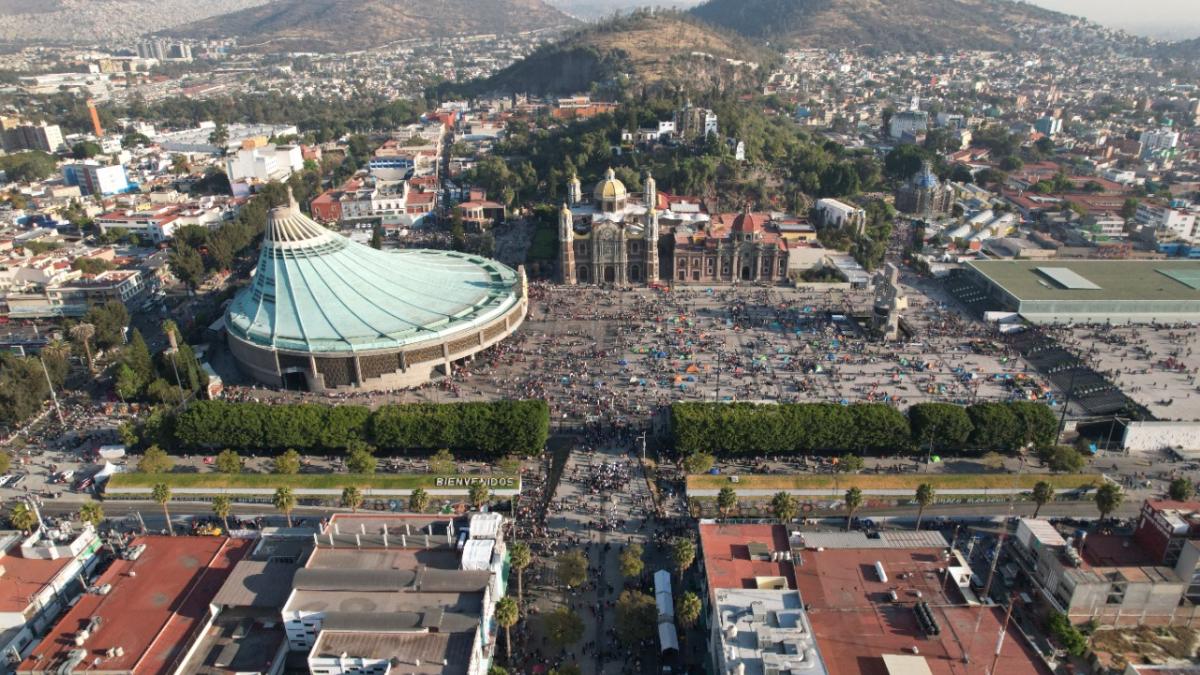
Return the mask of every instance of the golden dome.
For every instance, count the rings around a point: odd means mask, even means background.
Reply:
[[[627,190],[623,183],[616,178],[613,170],[610,168],[606,172],[605,179],[598,183],[594,192],[594,197],[597,202],[617,200],[624,200],[627,196]]]

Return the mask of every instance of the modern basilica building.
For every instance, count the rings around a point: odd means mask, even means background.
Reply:
[[[523,268],[514,270],[492,260],[451,251],[419,250],[381,251],[349,240],[308,218],[294,202],[271,210],[253,283],[241,291],[229,306],[225,316],[229,347],[242,370],[267,386],[323,391],[343,389],[391,389],[420,385],[440,373],[451,374],[454,362],[469,358],[513,333],[524,319],[527,308],[527,286]]]

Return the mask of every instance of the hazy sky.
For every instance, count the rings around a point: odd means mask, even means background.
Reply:
[[[1086,17],[1099,23],[1154,37],[1177,39],[1200,36],[1200,13],[1197,9],[1198,0],[1030,0],[1035,4],[1051,9]]]

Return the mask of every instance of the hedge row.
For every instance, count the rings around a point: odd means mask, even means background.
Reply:
[[[480,403],[414,404],[383,406],[373,411],[364,406],[304,404],[278,405],[216,401],[198,401],[168,421],[166,447],[175,452],[200,451],[228,448],[251,452],[279,452],[289,448],[299,451],[340,451],[365,442],[385,452],[423,451],[443,448],[500,457],[508,454],[535,455],[542,452],[549,434],[549,408],[544,400],[525,400]]]
[[[1053,443],[1058,426],[1053,412],[1043,404],[1027,402],[980,403],[966,407],[941,403],[913,405],[906,415],[888,404],[867,404],[841,405],[829,403],[796,404],[706,403],[676,403],[670,408],[674,448],[685,454],[699,451],[728,454],[882,453],[928,449],[943,454],[974,450],[1009,450],[1031,443],[1040,448]]]

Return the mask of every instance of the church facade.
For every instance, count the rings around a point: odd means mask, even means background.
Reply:
[[[656,185],[652,176],[646,175],[644,194],[629,194],[624,185],[609,168],[604,179],[595,187],[590,200],[585,199],[578,177],[573,177],[568,186],[568,202],[562,206],[559,217],[560,270],[565,284],[596,284],[645,285],[659,280],[659,244],[660,232]]]
[[[709,215],[697,199],[659,194],[654,178],[647,174],[642,195],[631,194],[610,168],[588,197],[584,195],[577,176],[568,182],[568,199],[559,212],[559,271],[565,284],[647,285],[659,282],[680,284],[697,283],[782,282],[787,280],[788,245],[769,215],[749,212]]]
[[[710,220],[705,228],[681,227],[675,229],[672,248],[670,278],[677,283],[722,283],[755,282],[777,283],[787,280],[787,243],[778,232],[770,230],[770,217],[747,210],[739,214],[718,214]]]

